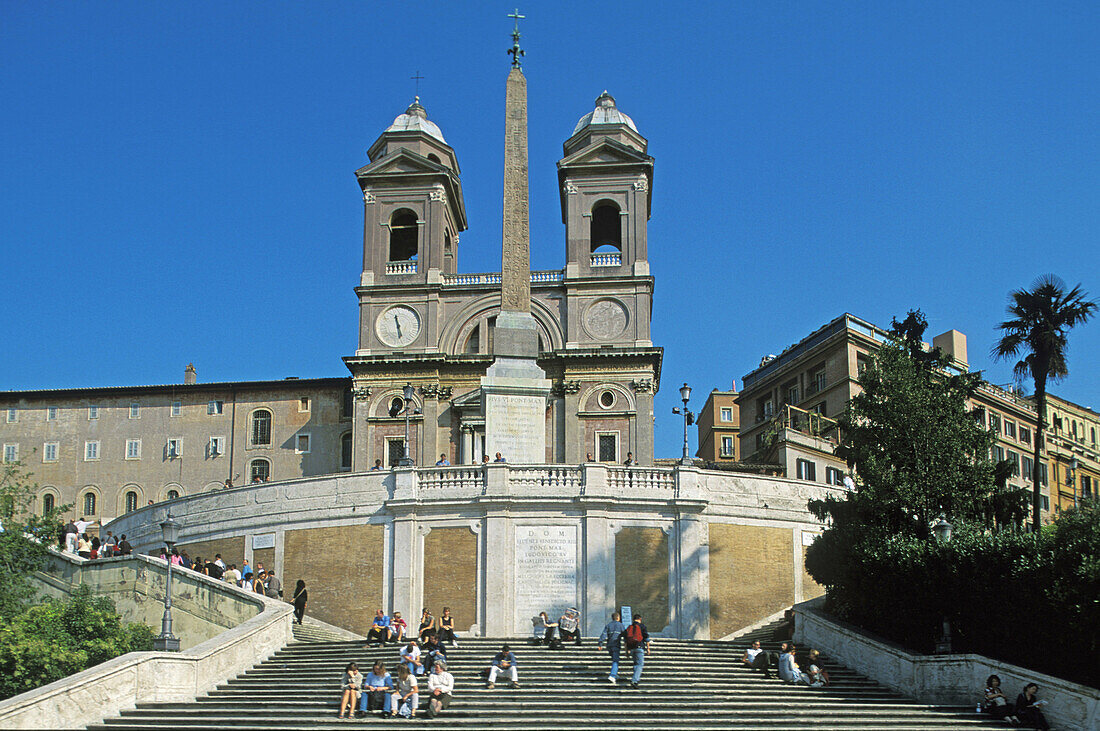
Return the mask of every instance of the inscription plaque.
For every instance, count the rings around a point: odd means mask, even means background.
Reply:
[[[515,575],[515,632],[528,636],[532,631],[534,618],[544,610],[554,622],[570,607],[578,607],[578,587],[577,564],[578,530],[576,525],[553,525],[549,526],[516,526]]]
[[[540,395],[503,394],[490,392],[485,394],[486,420],[486,450],[492,460],[496,452],[501,452],[507,462],[521,464],[539,464],[545,462],[545,397]]]

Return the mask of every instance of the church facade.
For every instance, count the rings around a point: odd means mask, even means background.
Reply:
[[[481,380],[493,360],[496,321],[501,309],[501,273],[458,273],[459,235],[467,226],[457,156],[419,102],[414,102],[369,148],[370,163],[357,171],[364,204],[363,269],[359,287],[359,344],[356,353],[343,359],[352,373],[356,426],[353,470],[366,470],[378,460],[390,465],[403,456],[405,428],[400,412],[405,383],[414,387],[409,454],[420,466],[433,465],[441,454],[454,464],[474,464],[502,449],[487,441]],[[653,346],[650,333],[653,281],[647,259],[647,224],[651,211],[653,160],[646,153],[647,141],[605,91],[567,139],[557,172],[563,221],[566,225],[565,266],[559,270],[530,272],[531,311],[538,328],[538,365],[552,384],[545,412],[545,463],[623,462],[629,453],[641,464],[653,463],[653,396],[659,384],[662,349]]]

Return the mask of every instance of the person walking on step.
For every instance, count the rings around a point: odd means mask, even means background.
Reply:
[[[308,592],[306,588],[304,580],[298,579],[292,598],[292,602],[294,606],[294,613],[297,624],[301,625],[305,612],[308,599]]]
[[[650,638],[647,628],[642,622],[642,614],[634,614],[632,622],[623,635],[627,650],[631,653],[633,664],[633,671],[631,683],[631,688],[637,688],[640,682],[646,654],[650,653]]]
[[[516,656],[511,651],[509,645],[505,644],[499,653],[494,657],[489,672],[488,680],[486,686],[487,689],[493,689],[498,674],[503,673],[507,674],[510,679],[510,688],[519,688]]]
[[[762,649],[760,641],[754,641],[749,649],[745,653],[742,658],[742,662],[753,671],[761,670],[765,678],[772,678],[769,671],[770,665],[770,653]]]
[[[606,646],[611,659],[611,666],[607,679],[609,683],[613,685],[617,683],[617,679],[620,656],[622,635],[626,630],[621,621],[621,614],[616,610],[611,616],[611,620],[605,626],[598,640],[598,650],[602,650]]]

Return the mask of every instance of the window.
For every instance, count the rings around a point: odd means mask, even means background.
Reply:
[[[1097,428],[1093,427],[1091,429],[1091,441],[1094,446],[1097,442],[1096,429]]]
[[[857,372],[857,376],[861,375],[870,365],[870,358],[866,355],[862,354],[858,354],[856,360]]]
[[[100,443],[97,439],[96,441],[85,441],[85,460],[90,461],[99,460],[99,451]]]
[[[46,442],[43,446],[43,462],[54,462],[58,461],[59,442]]]
[[[172,401],[170,408],[170,417],[179,417],[182,412],[182,405],[181,401]]]
[[[7,408],[6,411],[6,423],[16,423],[17,419],[17,409],[13,408]]]
[[[1005,454],[1003,447],[999,445],[994,445],[992,448],[992,459],[994,463],[997,463],[1004,460]]]
[[[179,490],[172,489],[167,492],[166,497],[169,500],[179,499],[180,495]]]
[[[132,490],[126,492],[124,502],[124,512],[127,513],[132,512],[137,509],[138,503],[138,496],[136,492]]]
[[[224,404],[222,400],[210,400],[208,403],[208,415],[219,415],[223,414]]]
[[[1034,464],[1032,458],[1025,455],[1021,457],[1021,464],[1022,462],[1021,470],[1023,479],[1029,482],[1033,480],[1034,474]]]
[[[58,407],[54,406],[49,406],[46,410],[46,421],[56,421],[58,417]]]
[[[1041,509],[1044,511],[1049,511],[1050,507],[1049,504],[1049,498],[1045,495],[1041,495]]]
[[[806,395],[810,395],[825,389],[826,381],[825,364],[821,364],[812,370],[809,378],[809,382],[806,389]]]
[[[722,407],[720,410],[720,420],[723,422],[732,422],[732,407]]]
[[[92,516],[96,514],[96,502],[97,502],[95,493],[91,492],[86,492],[83,496],[83,512],[84,516]]]
[[[270,462],[265,459],[254,459],[250,464],[249,470],[251,483],[267,482],[270,476]]]
[[[99,406],[88,406],[88,420],[97,419],[99,418]]]
[[[1081,491],[1083,496],[1088,497],[1092,496],[1092,486],[1093,482],[1091,477],[1087,475],[1082,475],[1081,480]]]
[[[418,240],[419,228],[416,214],[407,209],[400,209],[392,215],[390,223],[390,241],[389,262],[417,260],[418,252]]]
[[[55,496],[48,493],[42,496],[42,514],[45,515],[54,510],[55,506]]]
[[[182,455],[182,438],[169,438],[166,443],[166,456],[169,460],[181,457]]]
[[[609,390],[604,390],[599,397],[599,403],[602,408],[611,408],[615,402],[615,394]]]
[[[405,403],[403,397],[396,397],[391,400],[389,410],[389,417],[396,417],[401,414],[405,407]]]
[[[618,461],[618,435],[615,433],[601,433],[597,435],[597,443],[598,461],[603,462],[613,463]]]
[[[129,411],[129,419],[136,419],[140,418],[140,404],[135,402],[130,404]]]
[[[611,201],[601,201],[593,208],[590,225],[591,251],[594,253],[601,250],[608,251],[613,250],[622,252],[622,225],[619,207]]]
[[[13,463],[18,461],[18,444],[3,444],[3,463]]]
[[[140,459],[141,455],[141,439],[127,439],[126,444],[125,459],[130,460]]]
[[[351,431],[342,435],[341,440],[341,469],[348,470],[352,469],[353,445],[353,436]]]
[[[770,418],[774,415],[774,404],[769,398],[765,398],[758,401],[758,421]]]
[[[820,416],[827,416],[826,402],[823,401],[811,407],[810,410],[811,412]]]
[[[1004,432],[1006,436],[1015,439],[1016,437],[1016,426],[1015,422],[1007,421],[1007,419],[1004,423]]]
[[[1029,428],[1021,425],[1019,429],[1019,438],[1021,442],[1031,444],[1031,432]]]
[[[720,456],[725,457],[734,457],[734,438],[731,436],[723,436],[721,439],[721,452]]]
[[[389,438],[386,443],[387,449],[387,464],[391,467],[397,466],[404,457],[404,439],[400,437],[396,438]]]
[[[209,438],[208,452],[210,457],[214,458],[224,454],[224,437],[217,436],[213,436]]]
[[[1001,422],[1000,417],[998,414],[990,412],[989,417],[989,424],[990,430],[996,433],[1000,434],[1000,426]]]
[[[1064,469],[1065,475],[1065,485],[1070,486],[1075,485],[1075,477],[1072,469],[1068,466]]]
[[[1020,455],[1012,450],[1008,450],[1008,459],[1012,464],[1012,468],[1011,475],[1015,477],[1020,476]]]
[[[300,413],[309,412],[311,409],[311,400],[309,396],[300,397],[299,402],[298,410]]]
[[[252,418],[252,426],[251,433],[253,445],[270,445],[272,436],[272,416],[271,412],[265,409],[260,409],[253,413]]]
[[[1042,463],[1039,465],[1040,477],[1040,481],[1041,485],[1047,485],[1048,481],[1048,472],[1046,463]]]
[[[305,454],[310,452],[311,443],[310,434],[306,433],[296,435],[295,448],[295,452],[299,454]]]
[[[354,414],[354,396],[351,389],[348,389],[343,392],[341,406],[341,418],[351,418]]]
[[[844,482],[843,483],[844,473],[840,469],[833,467],[826,467],[826,483],[832,485],[843,486]]]
[[[810,461],[802,459],[797,459],[796,464],[797,478],[803,480],[812,481],[816,481],[816,464]]]

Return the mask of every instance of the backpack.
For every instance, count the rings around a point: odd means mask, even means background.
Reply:
[[[644,637],[642,632],[641,625],[637,623],[632,623],[626,630],[624,636],[626,639],[626,643],[627,649],[633,649],[642,645],[644,641]]]

